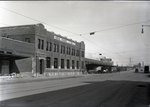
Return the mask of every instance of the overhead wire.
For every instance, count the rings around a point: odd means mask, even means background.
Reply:
[[[115,27],[101,30],[93,31],[86,33],[81,34],[79,35],[78,33],[78,36],[85,35],[89,34],[92,35],[98,32],[101,32],[111,30],[125,27],[134,25],[143,23],[150,22],[150,20],[146,20],[148,21],[145,21],[134,23],[129,24]],[[69,35],[72,36],[76,36],[74,35]]]
[[[22,16],[35,21],[40,22],[44,24],[48,25],[55,28],[68,32],[73,34],[77,34],[77,33],[71,32],[58,27],[48,24],[44,22],[38,20],[25,15],[19,13],[11,10],[3,7],[1,5],[0,7],[6,10],[14,13]],[[110,52],[113,52],[111,51],[99,46],[93,42],[82,36],[80,35],[82,34],[78,34],[79,35],[83,38],[94,44],[99,47]]]
[[[67,33],[78,34],[73,32],[57,27],[44,22],[30,17],[17,12],[11,10],[3,7],[1,5],[0,7],[2,8],[13,13],[17,14],[32,20],[42,23],[47,25],[61,30],[64,31],[69,32]]]
[[[136,23],[128,24],[129,25],[120,26],[112,28],[101,30],[96,31],[88,33],[80,34],[69,31],[55,26],[49,24],[39,20],[33,18],[19,13],[11,10],[3,7],[1,5],[0,7],[6,10],[14,13],[22,16],[35,21],[42,23],[55,28],[59,29],[63,31],[67,31],[66,32],[81,36],[83,38],[87,40],[93,44],[103,49],[112,53],[118,54],[120,56],[124,58],[126,58],[122,56],[117,53],[114,52],[104,48],[96,44],[90,40],[86,38],[83,36],[81,35],[91,34],[95,34],[93,33],[100,32],[110,30],[124,27],[133,25],[142,23],[147,22],[149,22],[150,20],[145,21]]]

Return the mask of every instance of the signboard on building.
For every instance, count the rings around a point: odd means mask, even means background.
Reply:
[[[56,36],[54,36],[54,39],[67,43],[73,45],[77,45],[73,42],[60,37]]]
[[[99,60],[103,61],[107,61],[108,62],[113,60],[110,58],[102,58]]]

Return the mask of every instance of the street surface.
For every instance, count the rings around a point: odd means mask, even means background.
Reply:
[[[51,77],[45,77],[45,79],[37,79],[36,81],[32,78],[22,81],[18,79],[15,81],[11,80],[13,81],[2,82],[1,80],[0,95],[0,107],[149,107],[150,103],[150,77],[148,77],[148,74],[140,73],[134,73],[134,71],[125,71],[123,72],[118,73],[100,74],[95,74],[78,76],[74,76],[71,78],[62,78],[60,77],[56,79],[51,79]]]

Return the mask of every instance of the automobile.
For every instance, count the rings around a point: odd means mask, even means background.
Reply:
[[[138,73],[139,72],[137,68],[135,69],[135,73]]]
[[[88,73],[91,74],[96,74],[99,73],[95,70],[88,70]]]

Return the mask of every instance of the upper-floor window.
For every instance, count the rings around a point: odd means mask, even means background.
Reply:
[[[61,44],[61,53],[63,53],[63,46]]]
[[[57,43],[57,53],[59,53],[59,45]]]
[[[62,46],[61,44],[61,53],[64,54],[65,54],[65,46]]]
[[[44,40],[40,39],[38,39],[38,49],[42,49],[43,51],[44,47]]]
[[[73,55],[74,48],[73,50],[72,48],[72,52],[71,55]]]
[[[48,46],[49,42],[46,42],[46,51],[48,51]]]
[[[65,46],[63,46],[63,54],[65,54]]]
[[[71,49],[69,47],[68,49],[68,53],[70,56],[71,52]]]
[[[56,52],[56,44],[54,44],[54,52]]]
[[[69,52],[69,48],[67,46],[66,53],[67,55]]]
[[[84,57],[84,51],[82,51],[82,57]]]
[[[72,49],[72,55],[75,56],[75,49]]]
[[[46,51],[51,51],[52,47],[52,44],[49,42],[47,42]]]
[[[41,45],[41,49],[44,49],[44,40],[40,40],[42,41]]]
[[[42,40],[38,39],[38,49],[41,49],[41,41]]]
[[[80,51],[78,50],[76,50],[76,56],[80,56]]]

